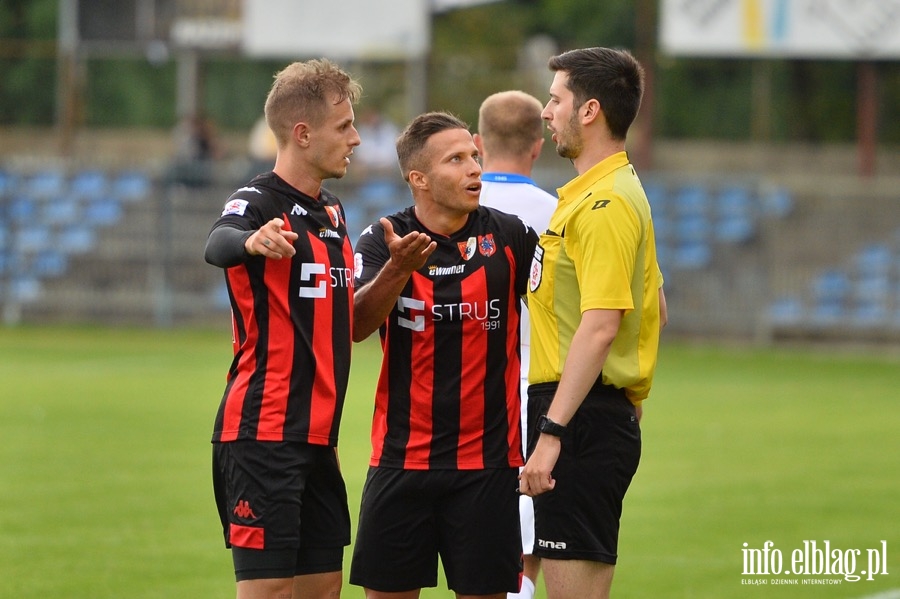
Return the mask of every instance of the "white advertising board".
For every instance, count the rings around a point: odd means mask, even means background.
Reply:
[[[850,59],[900,59],[900,0],[660,0],[660,47],[666,54],[692,56],[841,58]]]
[[[336,60],[405,60],[422,56],[427,52],[430,36],[430,4],[425,0],[244,0],[242,49],[247,56],[258,58],[298,58],[323,56]]]

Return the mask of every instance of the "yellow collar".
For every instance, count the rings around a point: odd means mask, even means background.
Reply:
[[[583,174],[578,176],[562,187],[557,190],[560,201],[562,203],[570,199],[580,198],[586,191],[598,181],[620,168],[629,164],[626,151],[620,151],[606,158],[592,167]]]

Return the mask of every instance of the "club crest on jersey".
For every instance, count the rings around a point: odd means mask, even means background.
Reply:
[[[232,215],[239,215],[244,216],[245,210],[249,203],[248,201],[239,199],[233,199],[226,203],[221,216]]]
[[[339,209],[335,206],[324,206],[325,209],[334,227],[337,228],[340,222],[341,218]]]
[[[542,279],[543,257],[544,251],[539,244],[535,248],[533,260],[531,265],[529,283],[529,288],[531,292],[535,292],[540,285]]]
[[[466,242],[458,242],[458,247],[461,254],[464,260],[468,261],[475,253],[477,245],[477,241],[474,236],[469,238]]]
[[[481,236],[478,236],[478,249],[481,254],[486,257],[489,257],[495,253],[496,249],[496,245],[492,233]]]

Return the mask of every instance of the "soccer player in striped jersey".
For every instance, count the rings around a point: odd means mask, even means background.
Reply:
[[[413,119],[396,142],[401,171],[411,190],[415,204],[368,227],[358,239],[355,270],[354,340],[363,340],[378,328],[385,354],[375,396],[370,466],[361,502],[358,532],[351,565],[350,583],[365,587],[368,599],[417,597],[421,588],[436,586],[439,555],[450,587],[460,597],[480,596],[501,599],[518,590],[523,565],[516,490],[518,469],[523,462],[520,419],[520,298],[526,290],[528,267],[538,235],[518,217],[479,205],[481,167],[473,138],[465,123],[446,113],[428,113]]]
[[[350,519],[345,485],[337,463],[336,445],[349,372],[353,300],[352,251],[340,200],[322,187],[324,179],[343,177],[360,138],[354,126],[353,105],[362,93],[359,84],[328,59],[293,63],[277,74],[265,104],[265,118],[279,146],[273,171],[261,174],[231,195],[208,237],[205,260],[223,269],[232,307],[234,356],[214,427],[213,483],[227,546],[232,548],[238,599],[339,596],[341,588],[343,548],[350,543]]]

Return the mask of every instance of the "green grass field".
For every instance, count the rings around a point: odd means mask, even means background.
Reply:
[[[687,345],[665,341],[653,397],[645,405],[643,462],[626,500],[614,594],[618,598],[855,598],[883,594],[900,587],[900,359],[895,355],[797,350],[766,350]],[[234,596],[230,556],[223,546],[209,486],[210,431],[230,356],[230,331],[163,331],[49,328],[16,328],[0,330],[0,598],[173,598]],[[775,585],[776,580],[843,579],[842,576],[744,576],[744,548],[761,549],[767,540],[784,556],[783,569],[790,569],[792,552],[815,540],[820,548],[826,540],[845,557],[860,549],[856,572],[866,569],[867,549],[887,548],[887,575],[834,585]],[[340,450],[354,518],[366,469],[373,388],[380,352],[373,340],[357,346]],[[422,592],[422,598],[453,596],[442,587]],[[363,597],[360,588],[345,586],[344,597]],[[741,584],[747,579],[766,580],[766,587]]]

